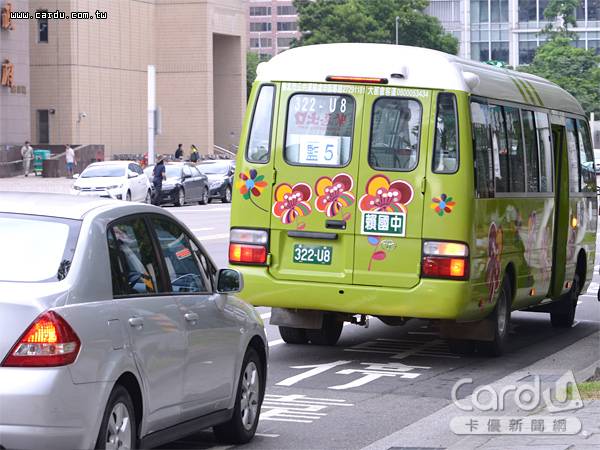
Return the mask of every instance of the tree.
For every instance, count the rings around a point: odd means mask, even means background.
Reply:
[[[427,0],[295,0],[294,5],[298,11],[299,19],[299,28],[303,36],[292,44],[296,46],[325,43],[346,42],[395,43],[396,25],[396,18],[398,15],[398,35],[400,44],[430,48],[454,54],[458,52],[458,40],[450,34],[445,32],[438,19],[425,14],[424,10],[428,4]]]
[[[555,29],[550,25],[542,31],[548,36],[548,41],[539,47],[532,62],[529,66],[521,66],[519,70],[537,75],[547,79],[557,84],[570,93],[580,102],[587,114],[594,112],[600,115],[600,57],[595,55],[594,50],[585,50],[574,46],[577,35],[568,29],[568,25],[576,25],[574,14],[574,8],[580,3],[576,0],[551,0],[545,11],[545,18],[552,23],[561,22]],[[557,20],[560,16],[561,20]]]
[[[259,55],[253,52],[247,52],[246,59],[246,74],[247,94],[247,98],[249,98],[251,91],[252,85],[256,78],[256,71],[257,67],[260,62]]]

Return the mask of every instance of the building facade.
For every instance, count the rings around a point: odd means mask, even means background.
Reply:
[[[155,66],[155,86],[159,123],[155,140],[156,153],[171,154],[181,142],[187,150],[194,143],[204,154],[213,152],[214,144],[230,149],[238,144],[245,103],[246,0],[56,0],[29,0],[30,15],[40,11],[88,12],[96,17],[87,20],[41,19],[29,20],[31,125],[31,141],[38,143],[85,143],[104,144],[107,156],[124,153],[141,154],[148,150],[148,66]]]
[[[261,59],[268,59],[282,51],[288,49],[292,41],[296,38],[300,36],[298,29],[298,17],[297,12],[291,0],[250,0],[248,7],[248,25],[249,45],[250,51],[259,54]]]
[[[550,0],[431,0],[426,13],[438,18],[446,30],[456,36],[460,42],[460,56],[478,61],[499,60],[514,66],[530,64],[537,48],[546,38],[539,33],[548,23],[544,17],[544,12]],[[578,34],[577,46],[586,49],[593,49],[600,55],[600,0],[581,0],[576,12],[577,27],[572,29]]]
[[[28,8],[28,0],[14,0],[8,1],[0,0],[0,142],[0,152],[11,146],[21,146],[25,140],[30,140],[30,95],[29,24],[23,21],[11,20],[10,12],[26,12]]]

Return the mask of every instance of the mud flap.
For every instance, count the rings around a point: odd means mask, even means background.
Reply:
[[[278,308],[272,308],[272,311],[269,324],[274,325],[296,328],[311,329],[319,329],[322,327],[324,314],[323,311],[309,310]]]
[[[443,338],[450,339],[472,340],[485,341],[494,341],[495,329],[493,323],[489,318],[474,322],[467,322],[459,323],[454,321],[444,320],[440,322],[440,333]]]

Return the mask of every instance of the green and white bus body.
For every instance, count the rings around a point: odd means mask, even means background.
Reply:
[[[356,316],[377,316],[390,325],[410,318],[435,319],[455,350],[463,351],[475,342],[499,355],[505,344],[510,311],[524,309],[550,312],[555,326],[570,326],[579,294],[590,282],[594,266],[597,208],[593,155],[588,125],[582,107],[564,90],[541,78],[462,59],[429,49],[377,44],[331,44],[291,49],[260,65],[250,99],[241,139],[231,217],[229,262],[245,274],[244,299],[254,305],[273,307],[271,322],[279,326],[283,339],[289,343],[331,344],[337,342],[343,321]]]

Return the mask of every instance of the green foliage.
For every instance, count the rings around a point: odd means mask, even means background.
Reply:
[[[544,16],[550,23],[544,28],[544,32],[551,34],[554,32],[569,34],[568,26],[571,25],[575,28],[577,26],[576,22],[575,11],[580,4],[580,0],[550,0],[544,12]],[[559,18],[562,24],[557,31],[553,31],[553,26],[552,22],[556,22]]]
[[[445,32],[438,19],[427,15],[423,12],[428,4],[428,0],[295,0],[294,4],[299,13],[299,27],[303,36],[291,45],[297,46],[326,43],[346,42],[395,43],[396,37],[396,18],[398,15],[398,30],[399,44],[431,48],[453,54],[458,52],[458,40],[450,34]]]
[[[538,49],[532,63],[528,66],[520,67],[519,70],[537,75],[547,79],[557,84],[577,98],[587,113],[594,112],[600,115],[600,57],[596,56],[594,51],[577,48],[572,46],[572,38],[564,35],[556,35]]]
[[[256,78],[256,71],[257,67],[260,62],[259,55],[253,52],[247,52],[246,59],[246,74],[247,94],[247,98],[249,98],[253,82]]]

